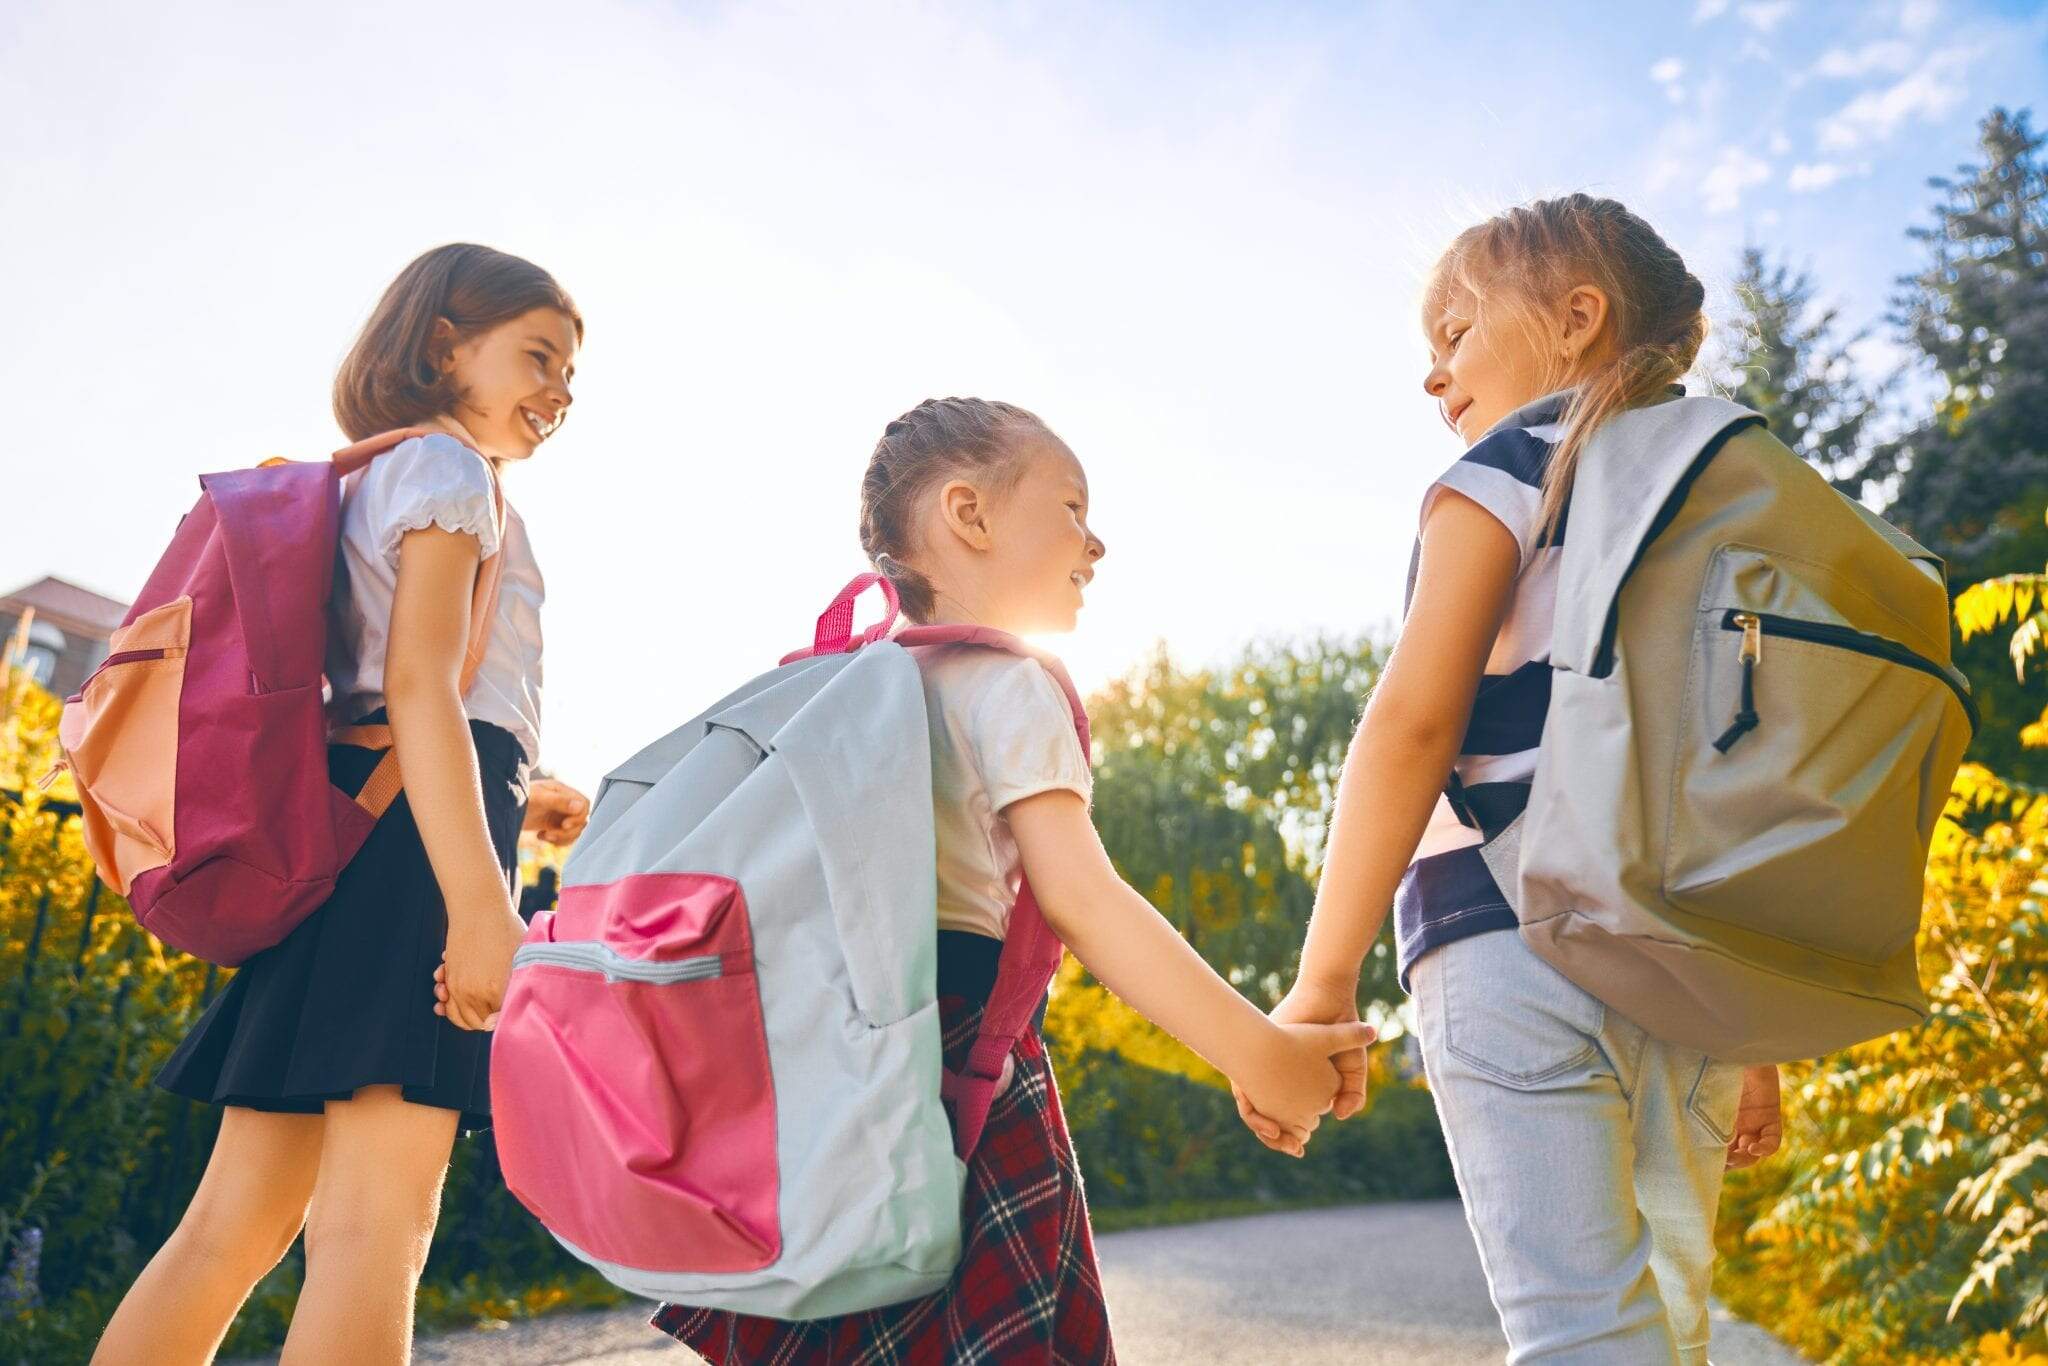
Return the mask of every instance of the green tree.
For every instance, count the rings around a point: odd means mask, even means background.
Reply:
[[[1879,470],[1897,470],[1900,482],[1888,513],[1911,533],[1951,561],[1953,579],[1964,582],[2048,559],[2036,550],[2023,554],[2017,564],[1990,564],[2017,536],[2035,528],[2048,495],[2048,170],[2040,159],[2044,139],[2029,128],[2027,113],[1995,109],[1980,126],[1980,161],[1929,183],[1940,193],[1932,225],[1911,230],[1931,258],[1920,273],[1904,280],[1897,320],[1938,372],[1944,390],[1925,420],[1886,446]]]
[[[1161,650],[1128,676],[1103,688],[1090,703],[1098,755],[1095,812],[1106,846],[1125,877],[1152,900],[1217,968],[1262,1006],[1274,1005],[1294,977],[1339,768],[1385,654],[1373,642],[1320,639],[1302,644],[1256,643],[1220,669],[1182,671]],[[1390,1009],[1402,999],[1385,935],[1366,965],[1361,1003]]]
[[[1905,280],[1896,320],[1939,377],[1940,395],[1919,422],[1878,448],[1868,474],[1897,484],[1885,514],[1946,559],[1952,588],[2040,568],[2048,554],[2048,306],[2048,172],[2026,114],[1996,109],[1980,125],[1980,159],[1930,183],[1937,192],[1932,225],[1910,231],[1929,253],[1924,269]],[[1954,656],[1977,692],[1984,719],[1968,757],[2017,782],[2048,783],[2048,753],[2024,746],[2020,736],[2043,709],[2039,686],[2015,672],[2001,640],[1987,634],[1959,644]]]
[[[1339,767],[1384,656],[1367,641],[1316,640],[1303,645],[1260,643],[1216,669],[1180,669],[1162,650],[1090,699],[1096,748],[1094,817],[1116,868],[1160,910],[1216,969],[1260,1007],[1275,1005],[1296,971]],[[1430,1097],[1393,1077],[1392,1049],[1373,1050],[1372,1107],[1351,1122],[1325,1125],[1302,1162],[1267,1152],[1244,1131],[1219,1074],[1112,997],[1070,960],[1049,1007],[1047,1034],[1093,1203],[1108,1212],[1256,1197],[1284,1201],[1450,1196],[1455,1190]],[[1384,936],[1361,983],[1361,1007],[1386,1030],[1401,999]]]
[[[1769,260],[1762,248],[1745,248],[1735,286],[1737,306],[1728,328],[1732,338],[1724,355],[1722,381],[1734,400],[1765,415],[1774,434],[1826,475],[1837,489],[1851,497],[1864,497],[1876,454],[1869,439],[1883,390],[1868,387],[1856,373],[1850,350],[1865,334],[1840,337],[1838,309],[1816,305],[1811,275]]]

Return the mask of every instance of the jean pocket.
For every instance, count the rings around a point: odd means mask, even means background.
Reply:
[[[1431,976],[1439,994],[1438,1011],[1446,1052],[1470,1067],[1517,1088],[1533,1087],[1580,1067],[1598,1056],[1606,1007],[1533,953],[1516,933],[1500,929],[1453,942],[1434,951],[1441,959]]]
[[[1695,1137],[1703,1143],[1724,1148],[1731,1140],[1740,1097],[1743,1068],[1741,1064],[1716,1061],[1710,1058],[1703,1060],[1688,1097],[1687,1107]]]

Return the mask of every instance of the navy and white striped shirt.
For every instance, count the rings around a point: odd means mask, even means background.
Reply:
[[[1548,537],[1541,530],[1542,479],[1563,428],[1559,420],[1569,393],[1559,392],[1520,412],[1520,419],[1534,424],[1496,427],[1477,442],[1426,491],[1421,515],[1424,521],[1441,489],[1451,489],[1486,508],[1515,536],[1521,560],[1508,609],[1485,666],[1466,734],[1452,772],[1470,823],[1462,819],[1449,794],[1440,797],[1397,892],[1394,906],[1399,975],[1405,990],[1411,966],[1429,950],[1474,934],[1517,927],[1517,918],[1480,855],[1480,845],[1510,824],[1527,803],[1549,701],[1551,636],[1564,522]],[[1420,555],[1419,536],[1408,580],[1411,598]]]

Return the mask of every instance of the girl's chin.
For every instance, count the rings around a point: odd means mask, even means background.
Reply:
[[[1047,635],[1070,634],[1077,629],[1079,608],[1071,608],[1063,611],[1054,611],[1046,613],[1024,634],[1035,635]]]

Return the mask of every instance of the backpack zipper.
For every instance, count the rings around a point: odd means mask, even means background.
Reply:
[[[126,664],[174,658],[182,658],[186,653],[185,649],[177,647],[153,648],[117,652],[104,658],[80,687],[77,693],[66,699],[67,703],[82,701],[85,690],[108,668]]]
[[[717,978],[724,975],[723,957],[717,954],[672,961],[656,962],[629,958],[599,942],[538,942],[523,945],[515,951],[513,968],[532,965],[560,966],[600,974],[609,982],[627,981],[660,984]]]
[[[1943,682],[1963,706],[1973,734],[1979,726],[1979,710],[1967,687],[1947,668],[1906,646],[1882,636],[1839,625],[1812,622],[1790,617],[1729,609],[1722,614],[1722,630],[1742,632],[1743,681],[1741,706],[1732,725],[1713,744],[1724,755],[1743,735],[1756,728],[1760,720],[1754,708],[1753,682],[1764,635],[1774,635],[1848,650],[1921,671]]]

